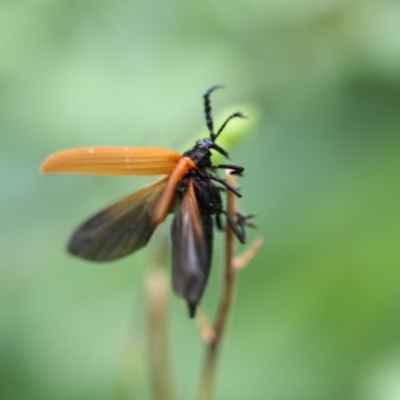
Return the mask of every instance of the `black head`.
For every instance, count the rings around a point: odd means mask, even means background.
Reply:
[[[196,141],[195,147],[196,147],[199,149],[204,149],[202,148],[208,149],[212,148],[213,144],[214,146],[214,142],[212,139],[208,138],[203,138],[205,139],[200,139]]]

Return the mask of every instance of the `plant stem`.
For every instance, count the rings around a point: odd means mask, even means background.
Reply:
[[[169,345],[167,334],[167,308],[168,286],[167,279],[164,271],[160,268],[155,268],[150,273],[147,279],[148,315],[148,348],[150,363],[152,383],[155,400],[173,400],[174,398],[170,364]]]
[[[211,400],[213,392],[217,360],[221,341],[226,325],[227,319],[232,302],[235,280],[236,271],[233,267],[234,243],[234,233],[227,222],[225,230],[225,243],[224,272],[223,287],[214,324],[214,335],[212,340],[207,343],[205,361],[203,367],[197,400]],[[235,220],[236,210],[236,195],[227,189],[226,193],[227,199],[227,213]],[[236,181],[235,176],[228,171],[226,174],[226,180],[229,185],[236,187]]]

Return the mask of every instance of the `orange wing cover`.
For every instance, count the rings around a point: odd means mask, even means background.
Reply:
[[[86,148],[78,148],[59,151],[52,154],[45,159],[41,166],[40,171],[43,173],[75,173],[98,174],[123,175],[151,175],[170,174],[175,168],[182,157],[179,153],[168,149],[152,147],[90,147]]]
[[[196,166],[193,160],[187,157],[182,156],[175,168],[168,178],[168,181],[163,193],[155,207],[153,211],[152,220],[153,224],[158,224],[164,220],[170,209],[176,192],[176,188],[179,182],[184,176],[185,174]]]

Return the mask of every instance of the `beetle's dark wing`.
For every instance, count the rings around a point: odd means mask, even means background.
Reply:
[[[146,245],[157,225],[151,221],[152,212],[157,202],[166,186],[167,178],[163,178],[122,199],[106,208],[93,216],[76,229],[71,238],[67,249],[74,255],[90,260],[97,261],[108,261],[118,259],[135,251]]]
[[[186,300],[189,308],[190,316],[194,316],[196,307],[200,300],[206,285],[210,269],[211,253],[211,239],[209,225],[205,230],[203,219],[194,193],[192,180],[189,180],[187,190],[183,198],[181,203],[177,209],[172,224],[172,253],[173,285],[175,292]],[[211,225],[212,224],[211,217],[207,215]]]

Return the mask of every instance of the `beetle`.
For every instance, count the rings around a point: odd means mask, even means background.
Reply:
[[[245,227],[252,215],[245,215],[238,212],[235,216],[229,215],[224,208],[221,196],[221,190],[228,190],[241,197],[239,189],[231,186],[217,175],[217,169],[229,169],[231,174],[242,175],[244,167],[232,164],[213,165],[211,159],[213,149],[229,159],[228,152],[215,142],[230,120],[234,118],[246,118],[242,113],[236,112],[230,115],[216,132],[214,132],[210,95],[222,86],[216,85],[207,90],[203,97],[206,125],[209,132],[209,137],[198,140],[192,148],[182,154],[164,148],[148,147],[96,147],[69,149],[56,152],[47,157],[42,164],[40,169],[42,173],[80,173],[126,175],[165,175],[164,177],[134,193],[112,204],[94,215],[77,228],[72,235],[68,245],[69,252],[76,256],[89,260],[98,262],[115,260],[127,255],[145,246],[156,228],[171,211],[175,211],[171,228],[172,250],[172,278],[174,291],[186,300],[191,318],[195,315],[196,308],[202,297],[208,278],[211,264],[213,233],[213,217],[218,228],[224,228],[221,219],[223,215],[240,242],[244,243],[246,239]]]

